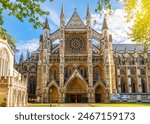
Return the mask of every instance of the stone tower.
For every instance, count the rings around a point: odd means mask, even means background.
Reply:
[[[104,45],[102,50],[103,50],[103,54],[102,52],[104,58],[102,59],[104,59],[103,63],[104,61],[104,65],[105,75],[106,85],[110,94],[115,93],[116,93],[116,88],[115,73],[115,69],[113,57],[112,41],[112,36],[109,32],[109,29],[107,23],[107,18],[105,14],[103,23],[102,28],[102,45]]]

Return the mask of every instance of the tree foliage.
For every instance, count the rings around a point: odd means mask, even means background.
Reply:
[[[32,23],[34,28],[35,28],[35,29],[40,27],[44,24],[39,21],[39,17],[45,15],[49,15],[49,12],[45,11],[41,9],[41,5],[47,1],[54,1],[52,0],[0,0],[0,37],[3,38],[5,37],[6,38],[11,42],[14,43],[13,39],[9,36],[5,30],[5,29],[2,28],[4,22],[3,17],[5,11],[7,11],[9,16],[13,16],[17,18],[19,21],[24,22],[25,18],[26,19],[30,22],[28,23]]]
[[[5,29],[1,28],[0,29],[0,38],[5,39],[7,39],[8,42],[14,45],[16,41],[15,40],[15,39],[10,36],[6,31]]]
[[[141,44],[147,46],[149,46],[150,44],[150,0],[122,0],[123,1],[124,9],[126,13],[125,17],[128,22],[132,22],[133,24],[130,28],[131,33],[129,35],[132,41],[138,43],[136,44]],[[106,9],[111,9],[111,7],[110,0],[98,0],[97,7],[96,11],[101,11],[103,9],[108,8]],[[120,1],[121,0],[116,0],[116,1]]]
[[[143,45],[148,46],[150,45],[150,0],[123,0],[124,4],[124,8],[127,14],[126,18],[128,19],[126,20],[130,22],[133,21],[133,26],[129,29],[131,29],[131,33],[129,34],[132,40],[133,41]]]
[[[97,9],[96,7],[95,12],[100,12],[104,10],[105,10],[109,13],[107,14],[111,14],[111,7],[110,0],[98,0],[97,5]]]

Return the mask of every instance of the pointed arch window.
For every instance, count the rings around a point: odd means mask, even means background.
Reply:
[[[130,92],[135,93],[136,92],[135,81],[132,77],[131,79],[131,89],[132,91]]]
[[[99,78],[99,72],[100,71],[96,70],[95,75],[95,80],[98,80]]]
[[[142,93],[146,93],[145,81],[142,77],[141,81],[142,91]]]
[[[126,93],[126,88],[124,79],[121,79],[121,93]]]
[[[83,66],[81,66],[80,65],[79,70],[81,74],[84,78],[87,78],[87,68]]]
[[[28,88],[29,95],[35,95],[36,93],[36,78],[32,76],[29,78],[29,87],[28,85],[29,89]]]

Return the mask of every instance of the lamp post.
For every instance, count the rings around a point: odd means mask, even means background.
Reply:
[[[51,98],[52,94],[51,96],[52,90],[50,87],[50,108],[51,106]]]

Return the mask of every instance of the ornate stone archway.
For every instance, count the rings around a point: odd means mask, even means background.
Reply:
[[[102,103],[106,102],[107,98],[106,97],[106,91],[105,87],[101,85],[97,85],[95,88],[95,102],[98,103]]]
[[[66,87],[65,91],[66,95],[66,99],[65,100],[66,102],[77,103],[88,102],[87,93],[87,88],[86,84],[83,80],[78,77],[74,77],[73,79],[69,81]]]
[[[57,103],[58,101],[59,96],[58,95],[58,90],[56,86],[52,85],[49,89],[49,102],[53,103]]]

